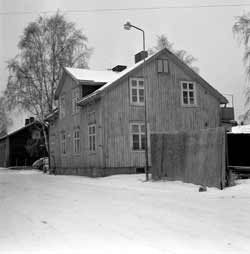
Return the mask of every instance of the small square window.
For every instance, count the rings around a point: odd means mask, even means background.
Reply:
[[[137,86],[137,81],[136,80],[132,80],[132,86],[135,87]]]
[[[135,133],[139,133],[139,125],[135,124],[137,125],[132,125],[132,132]]]
[[[166,59],[158,59],[157,62],[157,72],[160,73],[169,73],[169,67],[168,60]]]

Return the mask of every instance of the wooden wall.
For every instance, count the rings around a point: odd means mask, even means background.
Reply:
[[[80,112],[72,115],[72,89],[77,87],[77,83],[73,79],[67,75],[60,95],[64,94],[65,98],[66,110],[66,116],[62,119],[58,118],[50,127],[50,147],[51,161],[56,168],[64,169],[64,174],[69,168],[69,174],[71,169],[77,170],[75,169],[92,168],[101,167],[100,154],[102,154],[100,140],[99,132],[100,128],[100,120],[99,101],[93,103],[87,106],[80,108]],[[95,111],[95,120],[97,131],[97,147],[96,152],[89,152],[88,133],[89,113]],[[75,154],[73,150],[73,133],[75,128],[79,128],[80,132],[80,146],[81,146],[79,154]],[[61,147],[61,135],[63,131],[66,133],[66,154],[62,154]]]
[[[81,108],[78,114],[72,115],[72,89],[77,86],[76,82],[67,75],[61,93],[65,95],[66,105],[66,117],[63,119],[58,119],[50,129],[51,152],[54,154],[54,160],[57,168],[75,168],[104,168],[108,169],[123,168],[136,168],[145,166],[145,156],[144,151],[132,151],[130,137],[130,123],[137,121],[144,121],[144,107],[130,105],[129,90],[129,77],[143,77],[142,69],[133,71],[129,76],[124,78],[115,86],[111,89],[106,90],[104,95],[99,100],[92,103]],[[220,124],[220,102],[210,92],[206,90],[195,80],[191,77],[190,73],[185,72],[177,65],[171,61],[170,57],[165,53],[159,57],[169,59],[169,74],[157,73],[156,65],[156,61],[152,61],[146,65],[147,80],[146,82],[147,96],[148,116],[150,133],[159,132],[170,132],[184,130],[193,130],[197,129],[218,127]],[[196,81],[197,103],[197,107],[183,107],[181,104],[181,88],[180,81]],[[88,143],[88,134],[89,112],[95,111],[97,131],[97,151],[94,153],[89,152]],[[73,131],[76,127],[80,128],[81,148],[81,153],[77,155],[73,153]],[[67,154],[63,155],[61,151],[61,132],[66,131]]]
[[[197,107],[183,107],[181,104],[181,88],[180,81],[197,81],[190,77],[189,73],[184,72],[179,66],[169,60],[170,74],[157,73],[155,60],[146,65],[147,81],[146,85],[147,89],[147,95],[148,117],[151,133],[156,132],[170,132],[184,130],[193,130],[197,129],[218,127],[220,124],[220,104],[218,100],[198,83],[196,84],[197,102]],[[143,107],[130,105],[129,94],[129,77],[139,77],[143,77],[142,69],[131,73],[130,76],[125,78],[114,87],[106,92],[101,103],[103,132],[104,167],[112,168],[121,167],[143,167],[145,159],[144,151],[132,151],[130,141],[129,127],[131,122],[136,121],[144,121],[144,111]],[[169,59],[165,52],[160,58]]]
[[[185,131],[176,133],[158,134],[151,134],[152,154],[152,166],[151,170],[153,179],[157,180],[166,178],[169,180],[181,180],[185,182],[197,184],[211,187],[224,188],[226,181],[225,177],[226,175],[225,142],[226,130],[222,127],[212,129],[191,131]]]

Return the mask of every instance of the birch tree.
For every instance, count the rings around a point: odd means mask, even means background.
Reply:
[[[8,128],[12,123],[12,122],[7,111],[6,105],[6,101],[4,97],[2,95],[0,98],[0,137],[1,137],[7,134],[7,130]]]
[[[9,74],[7,86],[5,93],[8,103],[9,109],[13,109],[17,107],[21,108],[35,116],[37,120],[41,122],[44,129],[46,124],[44,121],[45,116],[53,111],[55,107],[54,95],[64,66],[86,68],[88,67],[88,61],[91,54],[92,50],[88,45],[88,41],[86,36],[81,30],[77,29],[75,24],[67,20],[61,13],[57,12],[54,16],[41,16],[34,21],[29,23],[25,29],[18,44],[19,54],[9,61],[8,66]],[[48,149],[47,137],[44,131],[46,147]]]

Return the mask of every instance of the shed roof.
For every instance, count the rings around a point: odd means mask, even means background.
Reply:
[[[231,132],[234,133],[245,133],[250,134],[250,124],[246,125],[241,125],[233,127],[232,128]]]
[[[31,126],[38,124],[40,124],[39,121],[35,120],[35,121],[28,124],[20,128],[18,128],[12,131],[1,137],[0,136],[0,140],[4,139],[17,133],[20,131],[21,131]]]
[[[58,99],[58,97],[62,88],[64,80],[65,73],[69,75],[74,81],[78,83],[82,83],[93,84],[93,85],[98,84],[103,84],[108,83],[116,79],[117,79],[118,75],[120,75],[116,72],[111,70],[94,70],[78,68],[64,67],[63,73],[61,79],[55,92],[55,99]]]

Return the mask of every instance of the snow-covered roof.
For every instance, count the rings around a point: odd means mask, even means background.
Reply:
[[[250,124],[248,125],[243,125],[232,127],[232,128],[231,132],[234,133],[246,133],[250,134]]]
[[[124,70],[120,72],[115,72],[111,70],[98,71],[94,70],[73,68],[67,68],[69,67],[64,68],[64,72],[71,76],[72,78],[78,82],[95,83],[103,83],[105,84],[94,92],[80,100],[77,105],[83,105],[93,98],[100,95],[102,91],[107,89],[111,87],[123,78],[127,77],[131,73],[144,65],[142,60],[131,67]],[[210,91],[216,98],[218,98],[221,104],[225,104],[228,103],[228,100],[200,76],[189,67],[183,62],[174,54],[165,48],[161,50],[150,56],[145,59],[146,63],[150,62],[152,60],[157,57],[165,51],[171,59],[177,63],[183,70],[187,72],[196,80],[206,89]],[[55,93],[55,98],[58,99],[62,87],[63,81],[63,76],[66,74],[63,74]]]
[[[39,121],[35,120],[34,121],[24,126],[20,127],[19,127],[15,129],[10,132],[9,132],[5,135],[1,137],[0,136],[0,140],[7,138],[7,137],[17,133],[18,132],[23,130],[24,129],[36,124],[39,124]]]
[[[116,79],[118,75],[118,73],[111,70],[93,70],[76,68],[72,68],[66,67],[65,69],[72,78],[78,81],[89,81],[99,83],[105,83],[110,82]]]

